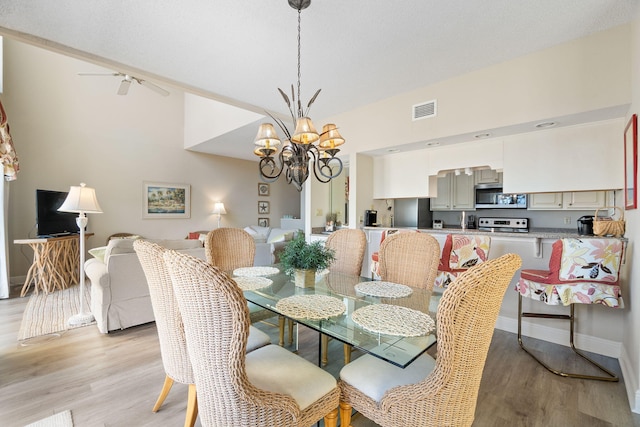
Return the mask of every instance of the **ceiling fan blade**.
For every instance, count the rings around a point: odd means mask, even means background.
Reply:
[[[81,76],[122,76],[123,74],[115,72],[113,73],[87,73],[81,72],[77,74]]]
[[[163,96],[168,96],[170,93],[166,90],[152,83],[145,80],[139,80],[140,84],[143,85],[156,92]]]
[[[118,90],[118,95],[126,95],[128,92],[131,82],[131,80],[124,79],[121,83]]]

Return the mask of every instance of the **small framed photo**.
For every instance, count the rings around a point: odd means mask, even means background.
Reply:
[[[258,226],[263,227],[269,227],[269,218],[258,218]]]
[[[143,181],[143,218],[169,219],[174,218],[190,218],[190,185],[183,184],[162,183]]]
[[[269,196],[270,194],[270,185],[267,183],[258,183],[258,196]]]
[[[258,214],[269,214],[270,212],[270,203],[267,201],[258,201]]]

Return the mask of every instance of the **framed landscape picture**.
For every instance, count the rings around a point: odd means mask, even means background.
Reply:
[[[176,184],[151,182],[145,181],[143,184],[143,218],[160,218],[164,219],[179,218],[190,218],[190,185],[186,184]]]

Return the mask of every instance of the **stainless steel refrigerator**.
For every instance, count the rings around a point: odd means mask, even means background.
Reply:
[[[395,199],[394,204],[394,227],[411,227],[424,229],[428,228],[432,228],[432,213],[430,209],[430,199],[426,198],[413,198],[409,199]]]

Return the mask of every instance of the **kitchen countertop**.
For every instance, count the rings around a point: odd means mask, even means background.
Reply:
[[[490,235],[496,237],[538,238],[544,239],[578,238],[583,237],[593,237],[597,238],[600,236],[583,236],[578,234],[576,229],[550,228],[530,228],[528,232],[496,232],[474,229],[466,229],[464,230],[460,227],[447,227],[440,229],[435,229],[431,228],[423,229],[419,229],[419,231],[434,234],[477,234]],[[364,227],[365,230],[406,229],[416,229],[412,227]],[[623,237],[624,241],[628,239]]]

